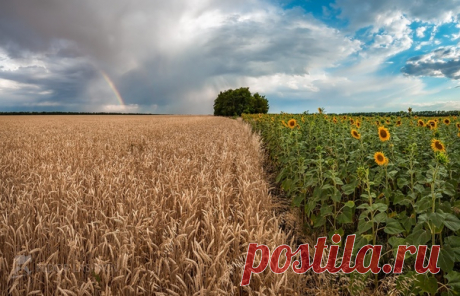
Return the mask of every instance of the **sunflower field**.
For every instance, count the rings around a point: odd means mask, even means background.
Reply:
[[[460,194],[459,190],[460,170],[460,120],[455,116],[431,117],[418,117],[409,112],[400,117],[332,115],[325,115],[320,108],[316,114],[291,114],[243,115],[243,119],[262,135],[271,161],[277,169],[278,175],[276,181],[292,200],[292,206],[300,208],[303,224],[303,230],[314,237],[325,236],[329,238],[336,233],[345,236],[356,233],[355,252],[367,244],[382,245],[381,265],[393,262],[399,245],[441,245],[438,263],[442,271],[437,274],[417,274],[414,270],[415,255],[406,254],[403,273],[399,275],[350,274],[350,284],[354,278],[363,277],[376,289],[385,277],[393,277],[402,294],[460,295]]]

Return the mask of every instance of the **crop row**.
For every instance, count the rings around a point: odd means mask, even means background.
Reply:
[[[262,135],[271,159],[279,171],[277,181],[292,200],[293,206],[300,208],[305,231],[313,235],[326,235],[330,238],[335,232],[342,235],[357,234],[354,251],[367,244],[383,246],[382,263],[391,262],[399,245],[441,245],[438,263],[442,271],[437,274],[418,274],[412,269],[415,256],[406,253],[406,264],[402,273],[396,280],[401,291],[420,293],[456,295],[460,289],[460,252],[460,202],[459,198],[460,156],[460,122],[456,116],[433,117],[419,117],[409,114],[399,117],[325,115],[320,108],[318,114],[294,114],[243,115],[243,119]],[[353,292],[353,278],[372,276],[370,274],[352,275],[347,290]],[[387,276],[382,273],[375,276],[373,285],[377,290],[380,280]]]

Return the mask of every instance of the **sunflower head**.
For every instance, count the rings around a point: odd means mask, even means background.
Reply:
[[[318,111],[321,115],[323,113],[323,109],[322,108],[318,108]]]
[[[449,125],[450,123],[450,119],[448,118],[446,118],[443,120],[444,124]]]
[[[415,114],[414,119],[417,119],[419,117],[416,115]]]
[[[337,118],[335,117],[333,117],[333,122],[336,123],[337,123]]]
[[[350,118],[350,123],[352,126],[355,122],[353,118]]]
[[[444,144],[439,140],[437,139],[433,139],[431,142],[431,146],[434,152],[446,152]]]
[[[418,120],[417,126],[422,127],[426,126],[424,125],[426,124],[422,121],[424,120],[419,119],[421,120]]]
[[[360,121],[356,121],[355,125],[356,125],[357,128],[360,128],[361,126],[361,122]]]
[[[291,119],[287,122],[289,123],[287,124],[289,128],[293,129],[294,128],[297,126],[297,123],[295,119]]]
[[[387,159],[383,153],[384,152],[376,152],[374,155],[374,159],[376,163],[380,166],[385,165],[387,163]]]
[[[383,127],[379,127],[378,130],[379,137],[381,141],[388,141],[390,138],[390,133],[388,129],[382,126]]]
[[[460,122],[457,122],[456,125],[457,128],[460,129]]]
[[[351,135],[354,137],[352,138],[359,139],[361,138],[361,136],[354,128],[352,131],[351,129]]]
[[[288,126],[285,122],[284,120],[280,121],[282,122],[283,126],[288,127]]]
[[[437,122],[434,120],[430,120],[427,122],[427,125],[431,126],[430,130],[431,129],[436,129],[437,127]]]
[[[402,121],[401,120],[397,120],[396,125],[396,126],[400,126],[402,123]]]
[[[412,108],[410,106],[408,109],[409,114],[410,113],[412,112]]]

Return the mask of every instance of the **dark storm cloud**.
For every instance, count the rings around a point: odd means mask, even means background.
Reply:
[[[458,47],[442,47],[427,54],[413,57],[407,60],[406,65],[400,71],[406,75],[413,76],[424,76],[445,77],[456,80],[460,79],[460,51]]]
[[[71,103],[83,93],[87,83],[92,80],[95,74],[94,67],[84,62],[78,63],[74,60],[72,64],[62,64],[54,62],[50,62],[46,63],[46,68],[42,66],[26,66],[20,67],[13,71],[0,71],[0,79],[4,79],[10,81],[18,83],[23,86],[19,89],[14,91],[16,95],[30,95],[38,104],[42,101],[55,102],[60,104]],[[55,60],[62,62],[62,59]]]
[[[298,21],[305,21],[305,27],[295,27],[288,21],[274,19],[271,23],[250,21],[244,22],[236,22],[232,18],[228,19],[218,28],[197,37],[198,43],[177,54],[172,58],[165,55],[156,57],[145,62],[142,68],[137,68],[123,75],[120,80],[121,92],[132,102],[138,104],[147,104],[152,97],[157,98],[155,103],[164,104],[176,98],[184,97],[188,91],[207,84],[215,85],[222,76],[230,84],[237,81],[239,76],[247,76],[256,77],[280,73],[299,75],[307,73],[309,68],[316,68],[326,66],[332,66],[338,59],[343,58],[356,51],[359,47],[359,42],[345,38],[336,31],[317,24],[311,25],[314,20],[310,18],[300,18],[297,11],[291,11],[286,19],[293,19],[298,16]],[[137,89],[135,85],[143,85]]]
[[[147,107],[153,105],[177,112],[186,112],[197,102],[192,100],[201,93],[208,94],[200,99],[202,113],[212,112],[212,98],[209,94],[209,89],[216,93],[226,87],[239,87],[244,81],[243,77],[256,77],[281,73],[301,75],[312,69],[331,67],[360,48],[360,42],[345,37],[337,30],[327,27],[300,9],[283,11],[264,1],[151,1],[142,0],[132,2],[118,1],[79,1],[65,2],[54,0],[37,1],[8,1],[1,4],[0,15],[0,52],[4,51],[15,70],[8,71],[0,70],[0,78],[26,84],[43,92],[51,92],[45,100],[79,103],[101,106],[111,101],[107,97],[113,94],[100,74],[103,69],[115,84],[126,103]],[[42,68],[27,68],[39,64]],[[17,68],[15,64],[25,66]]]
[[[8,50],[9,55],[13,57],[27,51],[38,53],[48,52],[54,41],[62,39],[73,41],[78,44],[78,47],[87,53],[97,57],[102,57],[104,53],[108,53],[110,46],[107,37],[117,32],[117,23],[105,24],[104,11],[101,6],[91,5],[91,1],[72,1],[66,2],[50,0],[21,2],[17,1],[10,1],[2,2],[0,12],[0,44],[3,48]],[[114,1],[109,8],[116,11],[118,6]]]

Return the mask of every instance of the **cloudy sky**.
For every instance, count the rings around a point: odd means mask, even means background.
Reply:
[[[410,106],[415,110],[460,110],[460,53],[460,0],[424,0],[412,1],[390,0],[369,1],[347,0],[324,1],[304,0],[197,0],[75,1],[42,0],[38,1],[1,1],[0,6],[0,111],[94,111],[212,114],[214,100],[219,91],[245,86],[268,97],[271,112],[301,112],[323,107],[329,112],[376,111],[400,111]]]

